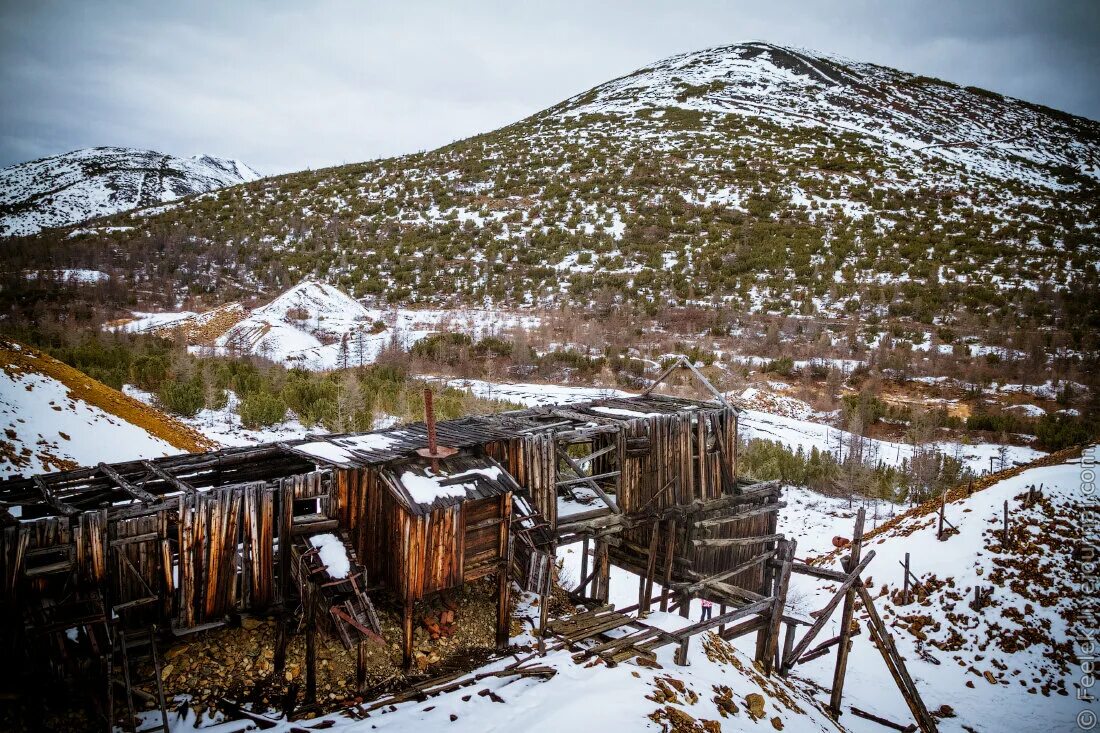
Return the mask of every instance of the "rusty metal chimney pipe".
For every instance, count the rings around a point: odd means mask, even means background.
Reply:
[[[425,420],[427,428],[428,438],[428,446],[430,455],[437,456],[437,441],[432,389],[425,387],[424,394],[424,400]]]

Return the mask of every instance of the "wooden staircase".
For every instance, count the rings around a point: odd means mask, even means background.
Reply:
[[[127,630],[116,624],[113,630],[111,652],[107,657],[108,700],[109,730],[113,730],[116,717],[115,708],[116,704],[115,687],[121,688],[126,706],[126,724],[122,730],[136,731],[138,722],[135,696],[147,702],[153,702],[160,711],[160,724],[153,727],[142,729],[142,733],[151,733],[157,731],[169,732],[169,727],[162,678],[162,668],[156,644],[156,626],[135,630]],[[150,660],[153,666],[156,690],[155,695],[135,686],[136,674],[135,667],[139,662]]]

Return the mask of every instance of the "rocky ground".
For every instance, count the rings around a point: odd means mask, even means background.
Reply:
[[[317,698],[320,709],[331,709],[374,697],[382,692],[400,689],[408,683],[459,669],[475,667],[489,656],[494,644],[496,608],[494,581],[481,581],[451,592],[447,602],[455,609],[452,634],[433,639],[422,619],[438,616],[446,608],[440,598],[424,603],[418,610],[415,634],[415,670],[407,675],[401,669],[401,619],[397,608],[379,603],[378,614],[385,643],[366,644],[369,666],[366,687],[361,693],[356,682],[356,649],[346,650],[338,638],[328,633],[318,634]],[[213,712],[220,698],[249,703],[256,709],[281,709],[289,692],[293,689],[300,700],[305,684],[305,629],[292,627],[284,674],[277,678],[274,673],[275,618],[251,617],[242,619],[239,625],[209,630],[178,640],[162,652],[165,695],[199,711]],[[151,668],[140,670],[151,682]]]

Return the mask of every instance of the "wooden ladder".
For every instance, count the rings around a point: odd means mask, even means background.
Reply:
[[[136,631],[126,631],[117,625],[112,636],[112,650],[107,660],[108,712],[110,718],[108,722],[108,731],[113,730],[115,717],[115,702],[114,689],[116,685],[124,690],[128,723],[122,729],[136,732],[137,728],[136,710],[134,701],[135,691],[140,696],[153,699],[160,711],[160,725],[143,729],[142,733],[157,731],[168,733],[169,729],[166,701],[163,688],[161,663],[156,644],[156,625]],[[133,662],[151,658],[153,663],[156,686],[156,697],[134,688],[133,681],[134,675]],[[122,674],[121,679],[115,676],[115,657],[119,658]]]

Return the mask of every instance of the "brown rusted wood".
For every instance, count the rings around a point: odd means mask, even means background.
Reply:
[[[922,733],[935,733],[937,729],[936,723],[927,710],[918,692],[896,647],[892,636],[875,608],[873,599],[860,582],[856,587],[869,619],[871,631],[877,646],[890,672],[903,695],[913,715],[918,727]],[[867,557],[874,555],[872,550]]]
[[[776,655],[779,649],[779,639],[791,572],[791,566],[797,545],[796,541],[780,540],[777,554],[781,565],[775,585],[776,591],[772,603],[770,624],[768,630],[768,639],[763,660],[765,673],[770,675],[775,664]]]
[[[827,623],[836,607],[846,596],[848,589],[858,582],[860,574],[863,570],[875,556],[875,551],[871,550],[849,573],[838,589],[819,613],[815,622],[795,646],[790,657],[783,660],[781,674],[786,675],[797,660]]]
[[[836,662],[831,690],[830,711],[835,718],[839,718],[842,713],[841,705],[846,674],[846,669],[850,645],[851,627],[854,615],[857,592],[855,588],[850,588],[843,603]],[[844,563],[849,567],[853,567],[860,562],[865,515],[865,508],[860,507],[857,513],[850,546],[850,554]]]

